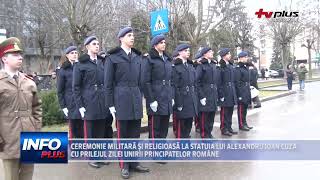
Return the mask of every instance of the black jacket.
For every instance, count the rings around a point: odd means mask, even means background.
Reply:
[[[250,85],[256,87],[254,88],[259,89],[258,86],[258,77],[259,77],[257,68],[253,66],[249,66],[250,78]]]
[[[104,77],[104,65],[105,59],[99,56],[97,58],[97,63],[93,62],[88,54],[84,54],[79,58],[79,62],[75,64],[73,72],[73,90],[75,98],[76,103],[79,108],[84,107],[86,110],[84,119],[89,120],[94,120],[105,119],[111,115],[105,105],[104,98],[105,100]]]
[[[237,99],[235,87],[235,74],[233,64],[226,64],[226,63],[222,58],[219,63],[220,63],[221,77],[221,85],[219,89],[219,99],[224,98],[224,101],[220,101],[220,105],[223,107],[231,107],[237,104]]]
[[[145,93],[147,111],[148,115],[168,115],[172,114],[172,101],[173,97],[172,76],[172,65],[171,58],[164,52],[164,57],[165,61],[161,58],[158,52],[153,48],[149,52],[149,57],[145,59],[144,80],[145,78],[144,87],[144,95]],[[157,112],[153,112],[150,107],[150,103],[155,101],[159,102],[158,104]]]
[[[188,66],[184,65],[182,60],[178,58],[174,60],[173,77],[173,81],[175,100],[175,107],[176,117],[180,119],[186,118],[190,118],[195,117],[198,113],[198,100],[196,90],[196,71],[193,66],[192,61],[187,61]],[[178,107],[183,107],[182,111],[177,110]]]
[[[57,90],[58,98],[61,109],[66,108],[68,109],[68,117],[64,117],[67,119],[81,119],[81,116],[78,110],[80,108],[76,106],[76,105],[74,96],[72,91],[73,71],[73,66],[70,62],[69,59],[62,64],[60,69],[57,74]]]
[[[114,106],[116,110],[116,120],[137,120],[143,118],[142,99],[142,64],[143,62],[141,53],[137,50],[132,48],[132,55],[130,58],[121,47],[116,47],[108,52],[109,55],[106,57],[105,72],[105,77],[106,99],[106,108],[112,107]]]
[[[240,62],[239,62],[236,68],[236,77],[235,75],[236,83],[236,90],[238,99],[238,103],[245,104],[250,104],[251,102],[250,83],[250,73],[248,68],[244,63]]]
[[[198,94],[199,100],[206,98],[206,104],[204,107],[199,101],[199,111],[202,112],[209,112],[216,111],[217,109],[219,96],[218,95],[218,89],[220,85],[220,79],[221,79],[220,75],[220,71],[212,61],[209,65],[209,63],[207,59],[203,58],[200,62],[201,62],[201,64],[197,66],[197,74],[198,90]]]

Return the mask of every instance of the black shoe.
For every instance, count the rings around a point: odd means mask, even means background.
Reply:
[[[261,105],[257,106],[254,106],[254,108],[261,108]]]
[[[164,165],[165,164],[167,164],[167,162],[156,162],[156,163]]]
[[[111,163],[109,162],[99,162],[99,164],[104,165],[109,165]]]
[[[88,165],[94,168],[100,168],[102,165],[98,162],[89,162]]]
[[[140,165],[137,166],[132,168],[132,170],[136,172],[145,173],[151,171],[146,167],[144,167]]]
[[[248,127],[244,126],[241,128],[239,128],[239,130],[244,131],[249,131],[250,129]]]
[[[253,127],[246,125],[245,127],[249,129],[253,129]]]
[[[214,139],[213,135],[211,133],[208,138],[210,139]]]
[[[228,131],[224,131],[220,133],[223,135],[228,136],[232,136],[232,133]]]
[[[231,129],[228,131],[233,135],[235,135],[239,133]]]
[[[121,169],[121,175],[123,179],[129,179],[130,176],[129,169],[125,168],[123,169]]]

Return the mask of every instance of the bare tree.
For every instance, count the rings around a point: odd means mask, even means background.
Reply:
[[[44,9],[40,2],[35,0],[27,0],[26,5],[24,9],[25,16],[22,20],[25,31],[26,30],[25,34],[29,39],[31,38],[35,41],[36,45],[33,49],[33,51],[40,55],[37,57],[40,67],[40,73],[48,73],[52,68],[53,59],[54,54],[59,54],[60,50],[60,43],[64,42],[65,34],[61,26],[57,26],[52,23],[50,18],[47,15],[46,9]]]

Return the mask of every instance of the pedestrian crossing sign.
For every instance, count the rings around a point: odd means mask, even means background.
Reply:
[[[169,31],[168,16],[168,10],[166,9],[161,9],[163,10],[155,11],[154,11],[150,13],[151,17],[151,30],[152,36],[165,33]]]

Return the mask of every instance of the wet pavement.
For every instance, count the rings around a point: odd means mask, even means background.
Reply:
[[[238,162],[232,162],[184,163],[170,163],[163,165],[152,163],[142,163],[151,169],[150,173],[145,174],[131,173],[131,179],[135,180],[146,179],[150,179],[155,180],[160,179],[164,179],[168,180],[173,179],[177,180],[182,179],[199,179],[204,180],[208,179],[227,180],[284,180],[316,179],[320,178],[320,161],[270,161]],[[257,109],[253,109],[248,112],[248,124],[255,127],[249,132],[241,132],[237,135],[230,137],[234,139],[296,139],[302,140],[307,139],[320,139],[319,127],[320,127],[319,109],[320,91],[320,82],[306,83],[306,91],[299,91],[295,94],[285,97],[265,102],[262,104],[262,108]],[[34,176],[34,180],[84,180],[88,179],[93,180],[102,180],[121,179],[119,169],[117,163],[112,163],[99,169],[93,169],[88,167],[87,163],[70,163],[67,165],[36,165]],[[219,116],[216,116],[214,132],[214,137],[219,138],[227,138],[220,135],[219,126]],[[235,110],[233,118],[233,129],[237,131],[237,119]],[[0,161],[0,180],[3,180],[2,165]],[[193,128],[192,138],[199,138],[199,135],[195,133]],[[169,137],[173,138],[172,130],[171,128]],[[141,136],[146,137],[146,133]]]

